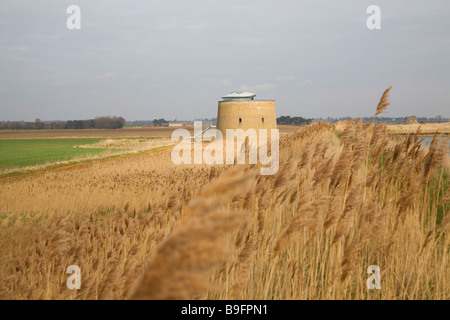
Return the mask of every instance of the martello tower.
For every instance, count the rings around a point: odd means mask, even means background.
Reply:
[[[221,98],[224,100],[218,102],[217,129],[221,131],[224,138],[226,134],[226,129],[241,129],[245,131],[248,129],[255,129],[258,133],[258,129],[267,129],[269,133],[271,129],[277,129],[275,107],[275,100],[254,100],[256,94],[245,92],[234,92]]]

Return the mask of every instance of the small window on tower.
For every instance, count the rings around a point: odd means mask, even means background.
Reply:
[[[262,123],[264,123],[264,117],[262,117]]]
[[[243,123],[242,122],[242,118],[239,118],[239,124]]]

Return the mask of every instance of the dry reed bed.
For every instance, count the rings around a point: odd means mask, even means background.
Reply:
[[[110,164],[94,164],[88,168],[1,182],[0,297],[4,299],[124,299],[171,299],[176,298],[235,299],[450,299],[449,244],[448,227],[450,223],[448,173],[442,164],[448,159],[446,143],[432,143],[430,149],[424,149],[413,134],[402,140],[389,136],[385,126],[346,121],[341,132],[328,123],[314,123],[280,139],[280,170],[275,176],[261,176],[256,165],[176,167],[170,163],[170,152],[116,161]],[[65,269],[70,264],[80,265],[82,272],[82,289],[74,292],[67,289]],[[381,290],[368,290],[366,268],[377,264],[381,269]]]
[[[216,181],[190,205],[189,215],[160,246],[131,298],[280,299],[445,299],[450,298],[448,260],[449,246],[448,227],[450,223],[448,212],[449,191],[442,195],[449,182],[442,164],[447,155],[446,140],[439,146],[437,138],[428,151],[422,148],[419,139],[411,135],[406,139],[399,140],[387,134],[385,125],[374,125],[349,121],[344,124],[345,129],[338,134],[332,125],[324,123],[314,124],[282,139],[281,145],[282,155],[280,172],[274,176],[258,176],[258,168],[250,166],[237,169]],[[382,273],[382,289],[373,291],[366,289],[367,269],[371,264],[380,266]],[[224,236],[221,231],[229,232],[230,224],[235,224],[236,217],[245,217],[238,228]],[[214,264],[209,280],[215,285],[209,285],[205,275],[207,268]],[[211,248],[208,241],[212,239],[218,243]],[[220,255],[214,255],[214,248],[222,250]],[[224,212],[228,212],[229,223],[221,222],[228,217]],[[238,181],[232,180],[238,177],[246,177]],[[226,225],[223,231],[218,225]]]
[[[225,167],[179,167],[171,164],[170,151],[92,164],[71,170],[40,173],[29,176],[9,178],[0,180],[0,294],[2,299],[11,299],[124,298],[133,282],[142,271],[143,264],[151,255],[157,245],[170,232],[189,201],[194,198],[200,187],[214,179]],[[72,264],[79,265],[82,272],[82,289],[77,292],[68,291],[65,284],[67,267]]]

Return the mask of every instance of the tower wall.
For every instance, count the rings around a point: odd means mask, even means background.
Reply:
[[[270,135],[270,129],[277,129],[275,107],[275,101],[264,101],[253,100],[249,101],[219,101],[218,108],[217,125],[217,129],[221,131],[224,138],[226,134],[226,129],[241,129],[245,131],[248,129],[255,129],[258,133],[258,129],[267,129]]]

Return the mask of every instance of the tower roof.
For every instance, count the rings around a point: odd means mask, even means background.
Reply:
[[[253,98],[257,95],[256,94],[248,92],[233,92],[229,94],[222,97],[223,98]]]

